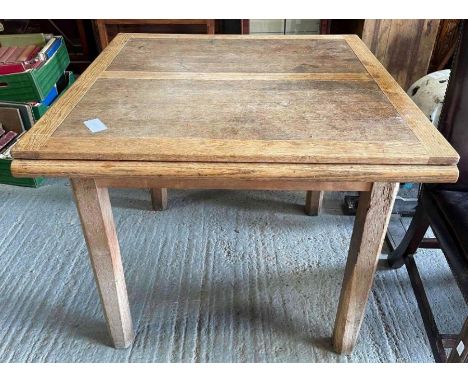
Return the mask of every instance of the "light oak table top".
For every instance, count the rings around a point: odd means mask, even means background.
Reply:
[[[103,307],[114,346],[126,347],[132,344],[134,334],[120,253],[108,192],[108,187],[129,187],[150,188],[154,209],[164,209],[167,203],[167,188],[210,188],[308,190],[305,212],[312,215],[319,207],[322,195],[311,191],[336,190],[361,191],[354,225],[333,334],[334,349],[340,353],[351,353],[357,339],[399,182],[456,182],[458,155],[370,52],[357,36],[268,36],[119,34],[76,82],[14,147],[12,169],[14,176],[61,176],[70,178]],[[83,122],[98,117],[108,128],[104,131],[92,134]]]
[[[336,180],[336,170],[354,165],[352,176],[345,180],[354,180],[357,173],[367,181],[387,180],[404,181],[447,182],[456,180],[458,155],[373,56],[358,37],[353,35],[319,36],[236,36],[120,34],[68,91],[13,149],[13,170],[18,176],[35,175],[60,175],[81,166],[85,175],[110,175],[121,166],[120,177],[136,162],[151,167],[157,172],[163,162],[170,166],[177,162],[206,163],[222,163],[212,167],[231,171],[229,163],[288,164],[298,169],[313,170],[322,174],[322,180]],[[106,124],[108,130],[92,134],[82,122],[97,117]],[[249,165],[253,171],[262,166]],[[334,173],[326,179],[329,170]]]

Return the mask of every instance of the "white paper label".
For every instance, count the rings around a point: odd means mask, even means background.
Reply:
[[[97,118],[89,120],[83,122],[89,130],[93,133],[95,133],[106,130],[107,128],[105,124],[100,120]]]

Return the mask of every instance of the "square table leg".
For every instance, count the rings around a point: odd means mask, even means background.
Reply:
[[[321,209],[323,198],[323,191],[307,191],[306,196],[306,200],[305,207],[304,209],[306,214],[311,216],[315,216],[319,215]]]
[[[119,246],[112,214],[111,206],[107,188],[98,187],[93,179],[71,179],[72,186],[79,215],[100,296],[111,337],[116,348],[125,348],[131,345],[134,337],[132,322]]]
[[[151,188],[150,190],[152,205],[154,210],[157,211],[161,211],[166,209],[167,207],[167,189],[165,188]]]
[[[398,188],[398,183],[374,183],[370,191],[361,192],[352,235],[349,250],[334,329],[333,340],[335,351],[346,354],[352,353],[364,315],[369,293],[372,286],[374,275],[394,203]]]

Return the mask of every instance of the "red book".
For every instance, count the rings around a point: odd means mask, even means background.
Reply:
[[[7,51],[5,51],[3,57],[7,57],[5,62],[0,62],[0,75],[11,74],[23,72],[29,69],[38,67],[42,64],[41,60],[35,58],[40,48],[34,45],[30,45],[25,47],[9,47]],[[14,50],[10,49],[14,48]]]
[[[15,47],[8,47],[7,50],[1,58],[1,62],[5,63],[9,61],[10,56],[13,54],[16,49]]]
[[[39,53],[41,49],[41,47],[37,46],[36,47],[31,54],[31,59],[33,59],[37,61],[45,61],[43,60],[39,57]]]
[[[9,63],[14,63],[19,61],[18,58],[20,57],[23,52],[25,48],[23,47],[19,47],[15,46],[13,51],[6,61]]]
[[[37,46],[33,45],[28,45],[18,59],[18,61],[29,61],[33,59],[39,51],[41,49]]]
[[[22,63],[8,63],[4,64],[0,64],[0,75],[11,74],[22,72],[26,71],[26,65]]]
[[[0,139],[0,150],[7,146],[17,135],[17,133],[12,131],[8,131],[7,133],[3,135]]]
[[[0,62],[2,62],[1,57],[2,59],[2,57],[6,52],[8,49],[9,48],[5,46],[1,47],[0,45]]]

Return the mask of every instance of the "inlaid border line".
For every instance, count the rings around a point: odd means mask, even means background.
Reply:
[[[186,72],[163,72],[141,71],[117,71],[112,70],[99,73],[99,78],[112,79],[123,79],[166,80],[224,80],[228,81],[255,80],[263,80],[267,81],[274,80],[283,80],[287,81],[294,80],[335,81],[373,81],[373,78],[367,73],[251,73],[229,72],[212,72],[208,73]]]
[[[428,164],[441,164],[450,165],[457,164],[459,159],[459,155],[450,145],[441,134],[430,122],[427,118],[377,59],[370,51],[363,41],[356,35],[347,35],[345,39],[348,44],[371,76],[398,113],[402,116],[409,127],[416,136],[428,154],[429,159]]]
[[[15,152],[19,152],[27,150],[37,150],[44,146],[50,137],[74,108],[76,105],[87,92],[97,79],[100,73],[104,71],[112,62],[130,38],[130,34],[118,34],[112,41],[91,65],[85,71],[65,94],[57,100],[54,104],[36,124],[22,137],[21,137],[12,150],[13,157],[15,157]]]

